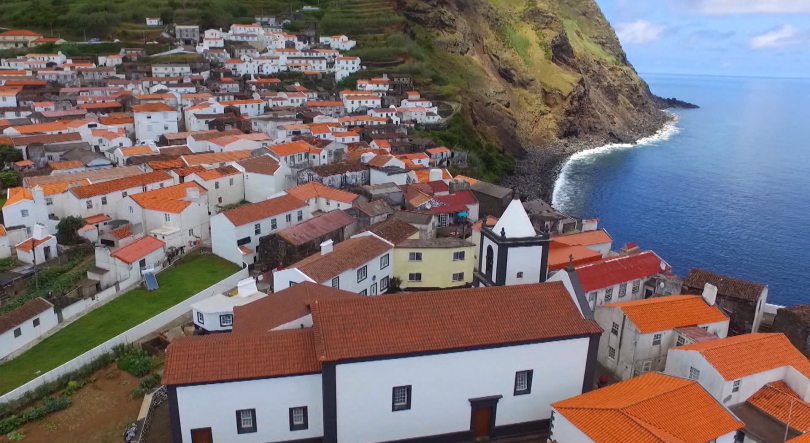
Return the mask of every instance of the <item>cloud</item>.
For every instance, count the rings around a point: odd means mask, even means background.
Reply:
[[[640,20],[632,23],[620,23],[615,26],[618,37],[623,44],[643,44],[652,42],[660,39],[663,33],[667,30],[667,26],[655,24],[644,20]]]
[[[696,46],[704,44],[721,43],[735,36],[735,31],[730,31],[724,32],[706,29],[702,29],[690,33],[684,38],[684,43],[690,46]]]
[[[751,38],[748,42],[750,48],[755,50],[779,48],[809,43],[808,32],[795,27],[791,25],[783,25],[782,27],[775,29],[763,34]]]
[[[696,0],[698,11],[703,14],[710,15],[727,15],[750,14],[810,14],[810,0]]]

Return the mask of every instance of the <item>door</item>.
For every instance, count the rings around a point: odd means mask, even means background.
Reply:
[[[375,283],[371,285],[370,290],[370,295],[377,295],[378,293],[378,285],[379,284]]]
[[[51,257],[51,251],[50,246],[45,246],[43,250],[44,254],[44,260],[46,261],[50,259]]]
[[[473,436],[476,438],[485,437],[489,436],[491,426],[492,412],[492,407],[481,407],[473,410]]]
[[[200,428],[198,429],[192,429],[191,431],[192,443],[213,443],[212,430],[211,428]]]
[[[440,214],[439,219],[439,226],[442,227],[446,227],[448,223],[448,215],[446,214]]]

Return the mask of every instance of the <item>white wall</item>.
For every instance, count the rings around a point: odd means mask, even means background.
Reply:
[[[183,386],[177,388],[178,407],[181,419],[180,427],[184,442],[191,443],[191,429],[211,427],[214,442],[245,443],[260,443],[278,441],[286,441],[323,436],[323,426],[322,385],[321,374],[305,375],[193,386]],[[257,432],[237,434],[236,410],[255,409]],[[289,408],[306,406],[308,410],[308,430],[290,431],[289,418]]]
[[[367,266],[366,278],[360,282],[357,281],[357,271],[361,266],[344,271],[338,275],[338,288],[350,292],[359,293],[364,290],[367,291],[366,295],[371,295],[371,286],[376,283],[377,285],[377,295],[387,292],[387,288],[381,291],[379,288],[379,283],[383,278],[388,277],[389,286],[393,274],[394,260],[392,248],[366,262],[363,266]],[[291,282],[298,283],[305,281],[313,281],[296,268],[287,268],[274,273],[274,292],[280,291],[289,287]],[[380,269],[380,258],[387,254],[389,255],[389,264],[385,269]],[[332,287],[332,278],[322,282],[317,282],[322,285]]]
[[[119,213],[119,205],[124,198],[124,191],[128,196],[143,193],[146,186],[146,192],[164,187],[172,186],[174,183],[170,177],[165,180],[134,187],[123,190],[111,192],[107,194],[94,196],[87,198],[78,199],[72,192],[66,193],[67,197],[65,203],[67,213],[71,215],[78,215],[84,217],[100,214],[105,214],[110,215]],[[88,200],[92,201],[92,206],[88,209],[87,204]],[[102,198],[106,198],[106,204],[103,204]]]
[[[217,213],[217,206],[221,206],[238,203],[244,198],[245,191],[244,188],[244,179],[242,174],[236,174],[212,180],[206,181],[201,178],[196,174],[191,174],[186,178],[186,182],[193,181],[204,187],[207,191],[209,206],[208,210],[213,214]],[[219,187],[217,188],[217,182]]]
[[[342,443],[368,443],[466,431],[470,430],[471,410],[469,399],[497,395],[503,395],[497,405],[495,426],[549,419],[551,414],[551,403],[581,394],[587,357],[589,338],[581,338],[543,343],[473,351],[336,365],[337,403],[337,439]],[[411,410],[392,411],[392,387],[412,385]],[[533,380],[530,394],[513,396],[516,371],[533,369]]]
[[[0,334],[0,361],[13,352],[20,348],[37,339],[42,335],[46,333],[58,324],[58,319],[52,306],[50,308],[36,316],[29,319],[18,326]],[[14,338],[14,330],[18,328],[21,330],[21,336]],[[40,323],[37,327],[32,326],[35,319],[39,319]]]
[[[236,227],[221,213],[211,217],[211,226],[212,252],[238,265],[243,266],[242,256],[237,245],[238,240],[249,236],[251,241],[244,245],[255,252],[259,242],[259,238],[298,223],[297,212],[302,211],[302,221],[309,219],[310,215],[308,207],[298,209]],[[260,224],[260,234],[255,234],[255,224]],[[276,229],[272,229],[272,220],[276,220]],[[290,217],[290,222],[286,222],[288,213]]]
[[[650,279],[650,277],[644,277],[639,280],[639,290],[635,293],[633,293],[633,281],[626,282],[626,295],[623,297],[619,297],[621,284],[622,283],[588,292],[587,296],[589,303],[592,309],[598,306],[613,303],[634,300],[639,300],[644,298],[645,286]],[[612,298],[608,301],[605,300],[606,291],[608,287],[612,287]]]
[[[157,142],[160,136],[167,133],[178,133],[178,114],[175,110],[171,112],[139,112],[134,114],[135,134],[138,142],[143,142],[149,140]]]
[[[592,439],[585,434],[555,409],[553,413],[554,414],[553,425],[550,432],[550,440],[557,441],[563,443],[596,443]]]
[[[284,163],[280,163],[280,167],[273,176],[262,174],[244,172],[244,199],[255,204],[286,189],[286,178],[291,172],[288,166]],[[235,165],[238,169],[243,170],[241,166]]]

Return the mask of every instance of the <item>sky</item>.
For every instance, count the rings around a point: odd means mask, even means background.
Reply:
[[[614,28],[630,61],[640,73],[657,73],[780,77],[810,77],[810,0],[596,0],[603,12]]]

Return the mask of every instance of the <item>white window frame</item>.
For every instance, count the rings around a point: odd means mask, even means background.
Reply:
[[[736,393],[740,391],[741,385],[741,379],[739,379],[733,381],[732,393]]]
[[[359,283],[367,279],[367,265],[363,265],[363,266],[357,269],[357,283]]]
[[[422,252],[409,252],[408,261],[415,262],[421,262],[422,260]]]
[[[699,370],[695,368],[690,366],[688,379],[697,381],[699,380],[700,372]]]
[[[610,346],[608,346],[608,358],[611,360],[615,360],[616,358],[616,349]]]
[[[421,282],[422,280],[422,274],[420,273],[409,273],[408,276],[408,281],[411,282]]]
[[[453,261],[461,261],[465,260],[465,251],[455,251],[457,252],[453,252]]]
[[[662,339],[662,333],[655,333],[653,336],[652,346],[657,346],[661,345]]]
[[[451,277],[451,281],[455,282],[459,282],[464,280],[464,272],[461,272],[457,273],[453,273]]]

